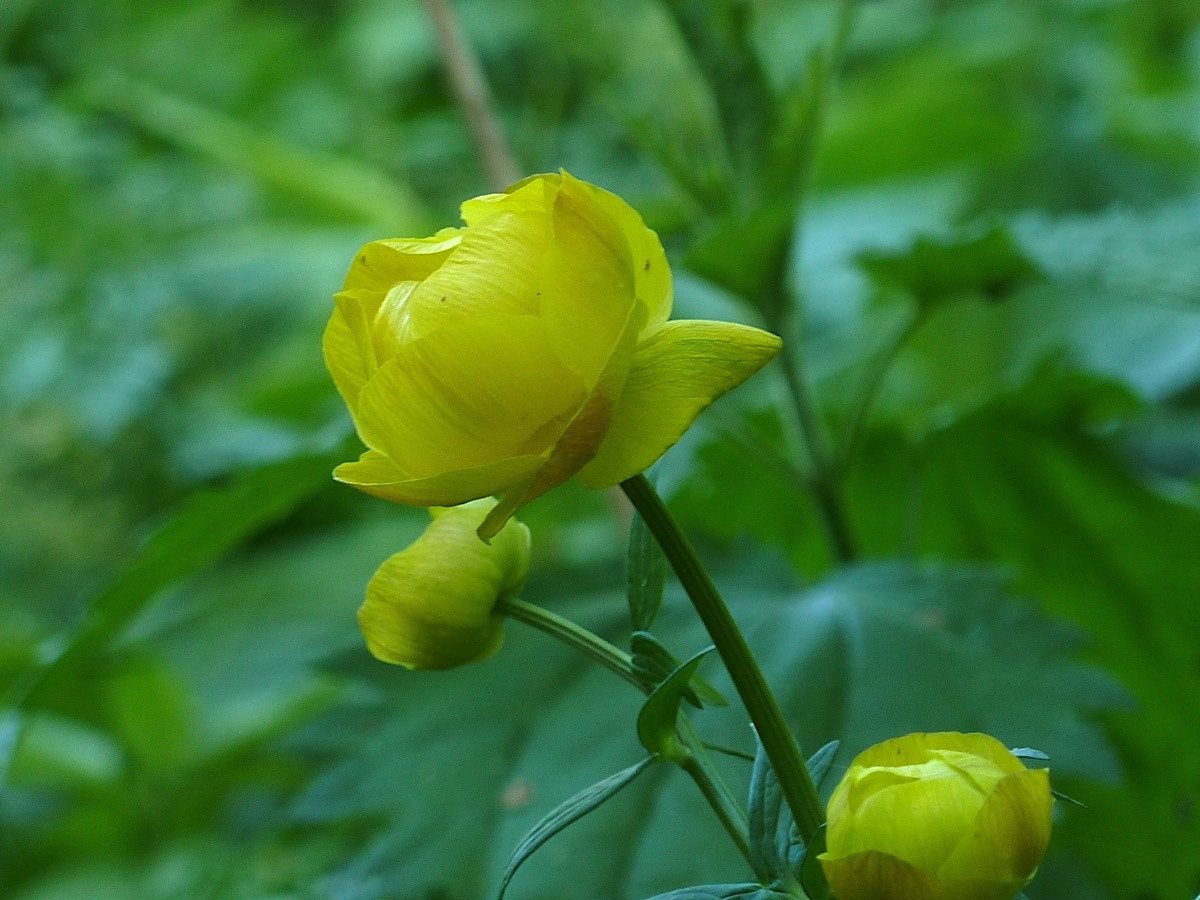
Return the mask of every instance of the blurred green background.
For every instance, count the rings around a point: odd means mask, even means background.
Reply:
[[[841,737],[840,766],[869,743],[912,730],[981,730],[1050,753],[1057,783],[1087,807],[1061,806],[1051,853],[1029,895],[1044,900],[1191,898],[1200,887],[1200,6],[1192,0],[465,0],[456,5],[494,91],[499,118],[524,172],[565,169],[624,195],[661,234],[675,265],[678,314],[743,320],[783,330],[824,427],[813,454],[781,363],[713,408],[655,470],[660,487],[710,560],[807,749]],[[366,239],[427,233],[457,221],[457,202],[488,189],[422,5],[412,0],[0,0],[0,893],[11,898],[297,898],[467,900],[488,896],[521,834],[564,797],[637,759],[636,691],[514,624],[497,658],[450,674],[408,673],[374,662],[362,647],[353,615],[372,570],[417,534],[424,518],[331,483],[331,466],[357,453],[347,417],[322,366],[319,337],[352,254]],[[515,899],[638,898],[688,884],[748,877],[689,783],[658,770],[547,846],[512,883]],[[624,642],[624,510],[613,498],[566,486],[526,510],[538,557],[527,596]],[[683,657],[706,643],[674,592],[657,632]],[[736,712],[701,712],[702,732],[744,750],[753,740]],[[845,513],[850,544],[838,555],[822,530],[821,490]],[[728,760],[729,778],[744,785],[746,765]]]

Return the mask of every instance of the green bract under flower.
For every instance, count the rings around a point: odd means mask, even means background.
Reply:
[[[677,441],[705,407],[758,370],[780,350],[779,338],[755,328],[711,321],[668,321],[672,306],[672,277],[658,237],[619,197],[565,174],[533,176],[502,193],[472,199],[461,206],[466,228],[444,230],[431,238],[382,240],[366,245],[354,261],[324,336],[324,357],[368,450],[358,461],[339,466],[334,476],[371,494],[405,504],[450,506],[492,494],[500,501],[479,532],[488,538],[522,505],[573,476],[591,488],[610,487],[644,470]]]
[[[996,739],[983,734],[913,734],[883,742],[859,754],[832,795],[828,807],[827,851],[819,859],[838,900],[1011,900],[1032,877],[1046,850],[1050,836],[1052,799],[1047,770],[1029,770]]]
[[[477,529],[497,503],[490,497],[453,508],[429,510],[434,519],[413,545],[387,559],[373,575],[357,618],[371,653],[380,660],[414,669],[446,669],[487,658],[498,650],[503,642],[502,617],[493,611],[499,600],[514,597],[523,585],[530,565],[531,539],[527,526],[513,519],[506,523],[488,545],[477,536]]]

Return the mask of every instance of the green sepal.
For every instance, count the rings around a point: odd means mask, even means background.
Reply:
[[[658,685],[644,703],[637,720],[637,730],[639,738],[646,749],[657,757],[679,761],[687,759],[691,752],[679,741],[677,734],[677,721],[681,706],[693,675],[706,655],[716,649],[710,646],[696,654],[673,671],[662,683]]]
[[[632,671],[651,692],[680,665],[679,660],[653,635],[645,631],[636,631],[631,635]],[[695,674],[683,698],[691,705],[698,709],[705,705],[723,707],[730,705],[728,699],[700,675]]]
[[[630,528],[627,558],[627,595],[632,625],[635,631],[644,632],[652,626],[662,605],[666,576],[666,558],[660,546],[650,531],[641,515],[635,512]]]
[[[551,838],[567,827],[601,806],[634,780],[656,759],[650,756],[635,764],[602,780],[579,792],[551,811],[530,830],[514,850],[501,880],[496,900],[502,900],[511,880],[521,865],[535,852]]]
[[[1049,755],[1042,751],[1035,748],[1027,747],[1009,749],[1012,755],[1023,761],[1028,760],[1033,760],[1047,762],[1050,760]]]

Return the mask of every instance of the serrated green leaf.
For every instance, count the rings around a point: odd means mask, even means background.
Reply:
[[[655,761],[656,756],[650,756],[594,784],[565,801],[553,810],[534,827],[514,851],[501,879],[497,900],[502,899],[512,879],[522,864],[547,841],[572,824],[601,806],[633,781]]]
[[[963,298],[976,298],[994,303],[1002,301],[1018,290],[1040,277],[1040,270],[1005,227],[993,226],[980,235],[945,239],[921,235],[906,249],[899,251],[861,250],[856,257],[857,264],[879,283],[902,289],[914,298],[926,314],[946,303]]]
[[[683,663],[660,684],[647,699],[638,715],[637,732],[642,745],[654,756],[676,760],[686,758],[690,751],[679,741],[676,731],[679,712],[695,672],[707,654],[716,648],[709,646]]]
[[[635,512],[630,527],[627,561],[627,596],[632,626],[635,631],[649,631],[661,607],[666,578],[666,560],[662,550],[641,516]]]

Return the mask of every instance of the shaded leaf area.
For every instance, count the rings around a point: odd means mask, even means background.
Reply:
[[[340,758],[306,793],[295,810],[302,821],[331,822],[377,817],[378,835],[333,876],[348,896],[387,897],[388,885],[412,885],[407,897],[435,891],[463,899],[486,895],[524,834],[552,808],[588,784],[625,766],[637,747],[631,718],[639,696],[536,636],[523,635],[512,626],[505,651],[481,666],[434,679],[396,671],[355,668],[374,685],[371,701],[355,715],[344,713],[311,729],[310,738],[338,746]],[[1069,660],[1079,641],[1070,631],[1037,618],[1006,594],[998,577],[965,570],[918,569],[897,564],[853,570],[803,595],[731,569],[722,580],[739,586],[737,611],[806,746],[818,746],[829,734],[843,735],[847,755],[891,734],[916,729],[980,729],[1047,748],[1062,772],[1106,778],[1113,774],[1114,760],[1089,715],[1121,701],[1122,695],[1105,676]],[[512,893],[525,899],[561,897],[566,883],[581,896],[641,897],[698,882],[726,881],[748,874],[690,784],[665,766],[645,773],[615,800],[550,840],[513,878]],[[694,714],[703,737],[748,750],[752,740],[744,718],[731,709]],[[618,591],[560,607],[560,611],[613,633],[625,616]],[[672,592],[661,630],[676,646],[701,646],[704,639],[682,611],[683,598]],[[736,784],[747,785],[750,766],[736,760],[725,764]],[[929,674],[950,670],[959,677],[929,684]]]
[[[1072,845],[1090,859],[1089,847],[1118,841],[1125,849],[1119,858],[1095,861],[1098,868],[1127,891],[1169,896],[1187,889],[1197,876],[1196,860],[1176,851],[1182,834],[1200,840],[1189,812],[1200,792],[1194,760],[1178,755],[1178,740],[1200,727],[1197,648],[1192,638],[1200,624],[1195,598],[1200,590],[1200,574],[1188,563],[1200,538],[1200,510],[1164,497],[1132,474],[1118,443],[1089,436],[1082,425],[1095,409],[1109,409],[1109,387],[1088,379],[1035,378],[1025,389],[967,415],[921,439],[887,428],[872,435],[849,479],[849,499],[866,552],[886,556],[897,552],[1002,564],[1020,588],[1054,616],[1077,624],[1087,634],[1086,658],[1115,674],[1130,690],[1134,705],[1102,717],[1118,746],[1128,789],[1071,783],[1069,792],[1089,805],[1086,815],[1066,814],[1057,847]],[[801,563],[813,553],[816,522],[811,510],[781,500],[779,483],[747,491],[754,506],[738,512],[727,506],[724,526],[750,529],[761,538],[788,549]],[[712,445],[699,458],[729,474],[748,465],[733,445]],[[1118,840],[1135,808],[1157,809],[1161,814],[1132,836]],[[1036,717],[1036,706],[1014,689],[1009,702]],[[1117,774],[1109,756],[1102,765],[1109,779]],[[1038,746],[1050,754],[1056,772],[1059,757],[1051,748]],[[1037,643],[1035,635],[1019,635],[1021,644]],[[883,676],[876,689],[886,694],[889,685]],[[934,668],[925,677],[936,682]]]

